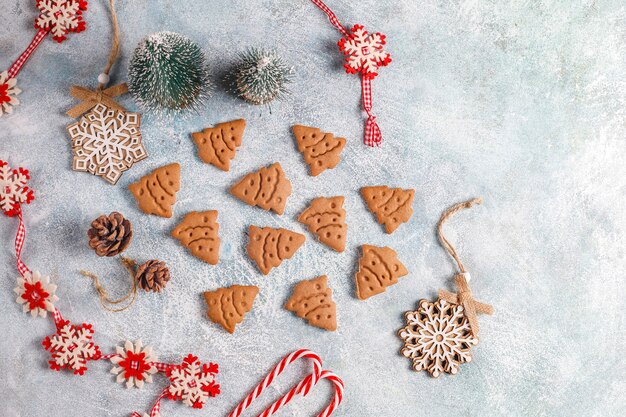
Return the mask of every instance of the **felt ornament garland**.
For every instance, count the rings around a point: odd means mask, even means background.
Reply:
[[[378,33],[368,33],[362,25],[355,25],[348,31],[340,24],[338,19],[329,7],[321,0],[310,0],[327,15],[330,21],[341,33],[344,37],[338,42],[339,50],[346,56],[344,66],[348,74],[360,74],[362,91],[362,106],[368,117],[365,125],[364,142],[367,146],[378,147],[382,145],[382,135],[375,117],[372,112],[372,89],[371,82],[378,74],[378,68],[388,65],[392,61],[389,53],[385,51],[386,38],[384,34]]]
[[[460,210],[469,208],[476,204],[482,203],[481,199],[477,198],[453,206],[444,212],[437,226],[438,236],[442,245],[454,259],[460,271],[454,278],[457,289],[457,294],[441,289],[437,301],[419,300],[417,311],[410,311],[405,314],[407,325],[397,333],[405,341],[401,353],[412,361],[414,371],[426,370],[430,375],[436,378],[443,373],[456,374],[461,364],[472,361],[471,348],[479,343],[478,335],[479,327],[476,313],[493,314],[493,308],[489,305],[474,300],[468,284],[470,277],[453,246],[445,237],[442,230],[443,225],[449,218]]]
[[[65,41],[69,33],[77,33],[85,30],[86,26],[82,15],[87,9],[88,2],[84,0],[36,0],[35,3],[39,13],[34,26],[38,30],[33,39],[26,49],[10,67],[7,71],[0,72],[0,116],[12,113],[14,107],[20,103],[16,96],[22,92],[17,86],[17,77],[23,67],[48,34],[58,43]]]
[[[153,349],[149,346],[143,347],[142,341],[127,341],[112,353],[104,354],[100,346],[94,341],[95,329],[90,323],[74,323],[63,318],[58,308],[54,305],[58,300],[56,293],[57,288],[48,277],[27,268],[22,259],[22,249],[25,242],[26,230],[23,219],[22,205],[28,204],[35,199],[33,190],[28,186],[29,172],[23,168],[12,169],[7,162],[0,160],[0,208],[6,217],[17,217],[19,222],[15,242],[16,264],[20,273],[15,290],[17,297],[16,302],[22,305],[23,311],[34,316],[46,317],[49,311],[55,326],[55,332],[43,339],[42,346],[50,354],[48,362],[50,368],[57,371],[66,370],[78,375],[85,375],[90,361],[109,360],[114,365],[111,371],[116,377],[116,382],[123,383],[129,388],[134,387],[141,388],[145,382],[153,382],[153,376],[159,373],[165,374],[169,382],[157,399],[149,414],[150,417],[160,417],[161,402],[163,398],[181,402],[190,407],[202,408],[209,399],[220,394],[220,386],[217,382],[218,364],[201,362],[197,356],[189,354],[179,363],[167,363],[159,362]],[[141,417],[140,413],[134,412],[132,416]]]

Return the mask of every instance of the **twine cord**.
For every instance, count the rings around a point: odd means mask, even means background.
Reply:
[[[111,20],[113,33],[113,37],[110,51],[107,63],[103,72],[105,74],[108,76],[113,66],[117,60],[119,56],[120,46],[120,35],[118,21],[115,8],[115,0],[109,0],[110,9],[111,15]],[[101,90],[105,87],[106,83],[100,83],[98,89]]]
[[[135,277],[135,269],[137,265],[135,261],[127,257],[120,256],[122,264],[128,272],[132,283],[132,286],[128,293],[121,298],[116,300],[112,300],[105,288],[101,284],[98,276],[88,271],[80,270],[80,273],[84,276],[92,279],[100,300],[101,305],[107,310],[113,312],[118,312],[123,311],[131,307],[135,302],[137,294],[137,283]],[[117,305],[130,299],[127,305],[119,308],[112,308],[111,305]]]

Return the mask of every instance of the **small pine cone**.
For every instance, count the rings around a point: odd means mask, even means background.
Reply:
[[[89,246],[96,251],[97,256],[106,256],[110,257],[120,254],[130,245],[132,238],[132,226],[129,220],[125,219],[123,215],[117,212],[113,212],[107,216],[103,214],[91,223],[91,229],[88,230]]]
[[[135,275],[138,287],[148,292],[150,291],[159,292],[164,289],[167,283],[170,279],[170,273],[168,268],[165,263],[166,262],[155,260],[149,260],[139,267]]]

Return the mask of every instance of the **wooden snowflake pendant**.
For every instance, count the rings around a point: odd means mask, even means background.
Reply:
[[[426,300],[420,300],[418,310],[405,313],[407,325],[397,333],[404,341],[404,347],[401,352],[405,356],[413,360],[413,370],[418,371],[426,370],[435,378],[444,373],[457,374],[460,364],[471,361],[471,348],[478,344],[478,338],[473,335],[468,319],[465,315],[463,306],[450,303],[441,298],[432,303]]]

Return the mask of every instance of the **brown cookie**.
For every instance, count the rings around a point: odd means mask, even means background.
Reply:
[[[345,221],[346,213],[343,208],[344,198],[342,195],[337,197],[327,198],[322,197],[314,199],[309,207],[299,216],[298,220],[302,223],[308,226],[309,230],[318,236],[319,241],[338,252],[343,252],[345,248],[347,229],[347,225]]]
[[[260,228],[256,226],[250,226],[248,231],[249,241],[247,248],[247,252],[251,259],[255,261],[264,275],[268,275],[272,268],[279,266],[284,259],[289,259],[298,250],[305,240],[305,236],[301,234],[284,229]]]
[[[237,147],[241,146],[243,134],[246,124],[245,120],[241,119],[218,124],[211,128],[205,128],[202,132],[192,133],[192,137],[198,148],[198,156],[205,162],[213,165],[225,171],[229,171],[230,162],[235,156]]]
[[[130,190],[137,200],[139,207],[143,212],[169,218],[172,217],[172,207],[176,201],[176,194],[180,188],[180,166],[177,162],[172,164],[155,169],[149,174],[144,176],[137,182],[129,185]]]
[[[230,193],[250,205],[259,207],[265,210],[272,210],[279,214],[283,214],[287,199],[291,193],[291,183],[286,177],[284,171],[279,163],[275,163],[270,166],[261,168],[260,170],[249,174],[231,188]]]
[[[202,212],[190,212],[183,220],[170,234],[177,239],[185,246],[190,249],[193,255],[212,265],[218,264],[220,241],[218,234],[219,226],[217,222],[218,212],[213,210]]]
[[[385,225],[386,231],[389,234],[396,230],[400,224],[407,222],[411,218],[413,211],[412,206],[414,195],[414,190],[397,188],[392,189],[386,186],[374,186],[370,187],[365,187],[361,189],[361,193],[370,211],[376,215],[377,221],[381,224]]]
[[[237,324],[241,323],[246,313],[250,311],[259,290],[257,286],[246,286],[234,285],[228,288],[220,288],[214,291],[203,293],[208,307],[207,314],[210,320],[220,325],[227,331],[232,334]]]
[[[345,138],[337,138],[331,133],[322,132],[317,128],[299,125],[294,125],[292,130],[297,142],[298,150],[303,154],[305,161],[309,166],[310,174],[315,177],[327,169],[331,169],[337,166],[340,161],[340,154],[347,143]]]
[[[367,245],[362,245],[362,255],[359,261],[359,269],[356,275],[356,290],[357,298],[364,300],[374,295],[384,292],[388,286],[392,285],[397,283],[397,278],[407,275],[408,271],[404,265],[397,259],[397,253],[392,249],[388,247],[378,247]]]
[[[290,298],[285,305],[286,309],[295,313],[299,317],[307,320],[309,324],[326,330],[333,331],[337,330],[336,305],[332,298],[332,289],[328,288],[327,283],[327,276],[323,275],[314,279],[302,281],[296,285]]]

